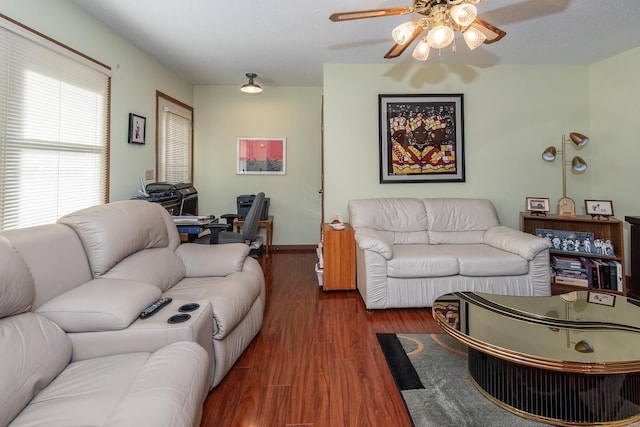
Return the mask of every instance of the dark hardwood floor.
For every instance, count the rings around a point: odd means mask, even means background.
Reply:
[[[221,384],[211,391],[205,403],[201,426],[268,427],[301,426],[336,427],[360,426],[365,427],[411,426],[403,401],[390,374],[376,338],[376,332],[425,333],[440,331],[428,309],[380,310],[367,313],[358,291],[323,292],[319,287],[314,267],[317,258],[313,252],[280,252],[261,260],[266,279],[267,302],[261,331]]]

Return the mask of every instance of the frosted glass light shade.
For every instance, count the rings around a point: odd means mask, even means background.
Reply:
[[[427,35],[427,41],[431,48],[443,48],[449,45],[453,41],[454,37],[454,31],[449,27],[443,24],[438,24],[429,31]]]
[[[473,50],[482,44],[487,38],[485,34],[475,28],[470,27],[463,34],[464,39],[466,43],[470,50]]]
[[[453,6],[450,11],[450,14],[454,21],[460,26],[465,27],[469,25],[476,19],[477,15],[477,9],[474,5],[470,4],[463,3]]]
[[[428,43],[425,39],[422,39],[414,49],[412,55],[415,59],[423,61],[427,60],[428,57],[430,52],[430,47]]]
[[[417,23],[413,21],[409,21],[398,26],[392,30],[392,37],[395,42],[400,45],[406,44],[411,38],[417,26]]]

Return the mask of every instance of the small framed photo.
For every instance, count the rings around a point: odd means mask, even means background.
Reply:
[[[616,295],[608,293],[592,292],[588,292],[587,302],[591,303],[608,306],[613,307],[615,306]]]
[[[128,142],[131,144],[145,144],[146,128],[146,118],[132,113],[129,113],[129,135]]]
[[[613,204],[611,200],[585,200],[585,210],[586,214],[592,216],[592,218],[599,217],[603,217],[608,218],[614,215],[613,208]]]
[[[545,215],[550,210],[549,205],[549,198],[535,197],[526,197],[526,206],[527,210],[531,212],[531,214],[540,214]]]

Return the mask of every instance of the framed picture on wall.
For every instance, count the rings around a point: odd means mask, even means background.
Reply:
[[[131,144],[145,144],[146,122],[146,118],[132,113],[129,113],[129,135],[128,142]]]
[[[439,95],[416,95],[379,95],[380,159],[380,183],[456,182],[465,182],[464,161],[463,94]]]
[[[258,174],[285,175],[286,171],[286,138],[239,137],[237,140],[237,174]]]

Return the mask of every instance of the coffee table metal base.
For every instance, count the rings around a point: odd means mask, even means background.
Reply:
[[[640,373],[606,374],[588,374],[548,370],[519,364],[491,356],[473,348],[468,348],[469,372],[476,385],[485,396],[506,409],[519,415],[551,424],[572,426],[581,425],[600,425],[621,426],[640,419]]]

